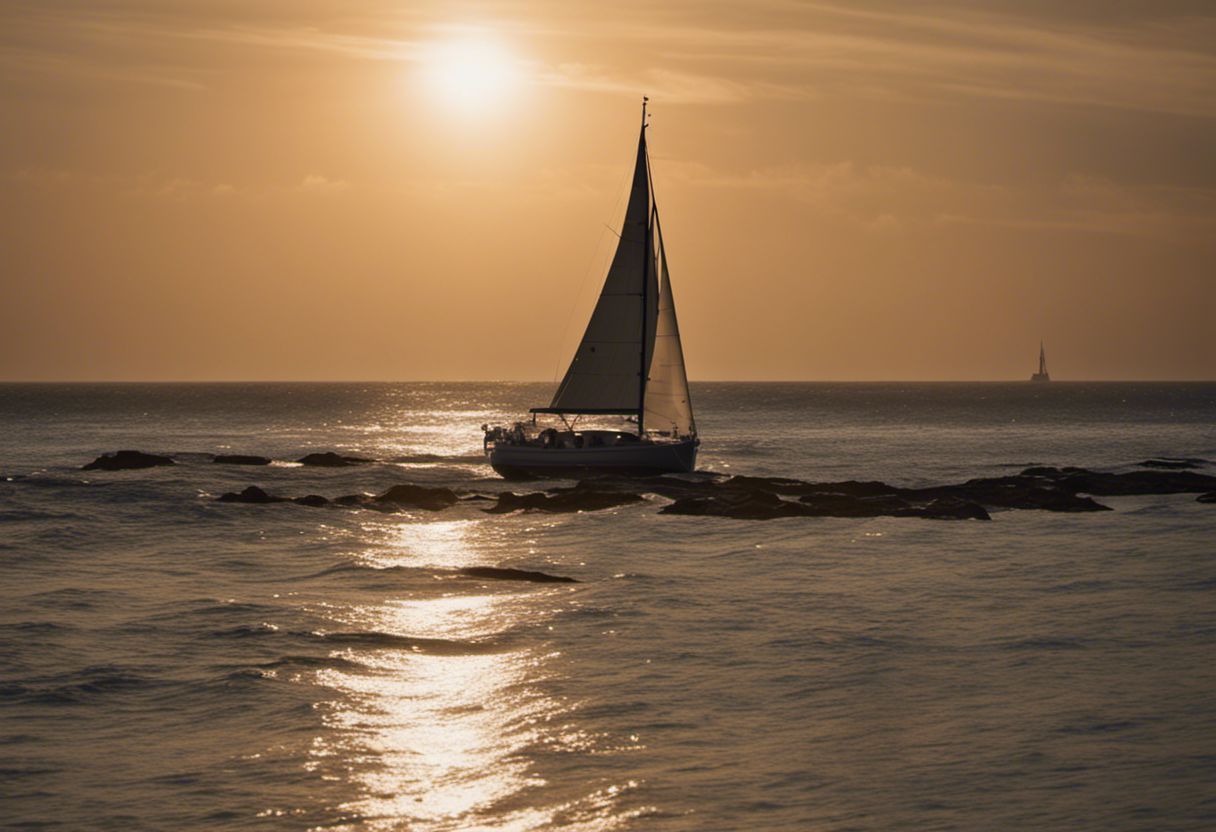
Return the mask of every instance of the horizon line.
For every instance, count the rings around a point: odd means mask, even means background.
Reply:
[[[186,384],[518,384],[558,384],[554,381],[527,379],[177,379],[155,378],[151,379],[0,379],[0,384]],[[938,384],[945,383],[982,384],[1033,383],[1027,378],[971,379],[811,379],[807,378],[773,379],[709,379],[689,380],[690,384],[900,384]],[[1077,378],[1051,379],[1051,383],[1216,383],[1216,377],[1210,378],[1125,378],[1085,379]]]

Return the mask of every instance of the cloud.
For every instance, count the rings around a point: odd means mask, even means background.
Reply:
[[[699,163],[664,162],[664,176],[688,189],[743,190],[797,202],[813,211],[881,233],[950,225],[981,225],[1029,230],[1099,233],[1167,239],[1202,236],[1216,231],[1216,190],[1123,184],[1102,178],[1072,175],[1052,184],[1001,185],[934,176],[907,167],[862,165],[848,161],[826,164],[795,164],[757,168],[744,173],[721,173]]]
[[[591,92],[635,94],[642,87],[675,104],[735,104],[751,100],[802,99],[824,95],[870,98],[973,98],[1095,106],[1213,118],[1216,108],[1216,15],[1148,9],[1135,17],[1107,15],[1096,21],[1045,5],[995,7],[958,2],[938,5],[930,12],[909,10],[905,4],[794,3],[783,0],[754,0],[744,11],[725,6],[697,12],[695,24],[677,9],[649,5],[601,7],[503,4],[477,24],[531,42],[542,57],[522,64],[536,84]],[[223,16],[204,5],[186,4],[173,12],[141,4],[104,9],[56,6],[9,14],[6,34],[0,35],[0,64],[7,72],[28,71],[198,89],[220,65],[220,47],[259,62],[274,54],[321,54],[340,60],[410,62],[423,60],[427,43],[470,25],[452,23],[446,6],[423,3],[389,12],[373,4],[354,13],[341,4],[250,10],[229,9]],[[202,50],[174,49],[173,43],[205,46]]]
[[[303,193],[318,194],[330,194],[348,190],[350,186],[347,181],[330,179],[322,175],[310,173],[303,178],[299,184],[297,190]]]

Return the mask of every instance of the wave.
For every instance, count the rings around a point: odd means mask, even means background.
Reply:
[[[345,657],[333,656],[286,655],[276,659],[255,665],[258,669],[273,670],[288,667],[331,669],[361,669],[366,668],[365,664]]]
[[[0,701],[19,701],[32,704],[61,705],[79,704],[112,694],[146,690],[163,686],[166,682],[153,678],[129,668],[116,665],[98,665],[43,681],[12,682],[0,687]]]

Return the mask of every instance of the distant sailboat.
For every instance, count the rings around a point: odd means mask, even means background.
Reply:
[[[530,426],[517,421],[511,428],[484,426],[486,452],[493,468],[503,476],[552,474],[561,471],[595,471],[651,473],[693,471],[699,442],[692,409],[669,272],[657,206],[653,197],[646,137],[646,102],[643,98],[642,124],[631,189],[619,242],[598,301],[579,346],[549,406],[533,408]],[[622,416],[631,424],[619,429],[575,429],[583,416]],[[562,428],[535,429],[538,413],[560,417]]]
[[[1047,370],[1044,347],[1042,341],[1040,345],[1039,367],[1038,372],[1033,374],[1029,379],[1033,382],[1049,382],[1050,378]]]

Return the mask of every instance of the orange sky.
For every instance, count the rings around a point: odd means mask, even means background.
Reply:
[[[1017,379],[1029,376],[1044,338],[1053,377],[1080,379],[1216,379],[1216,13],[1208,3],[954,2],[628,4],[191,0],[42,0],[6,3],[0,11],[0,379],[552,379],[564,368],[596,296],[620,220],[643,92],[652,96],[652,165],[692,379]]]

